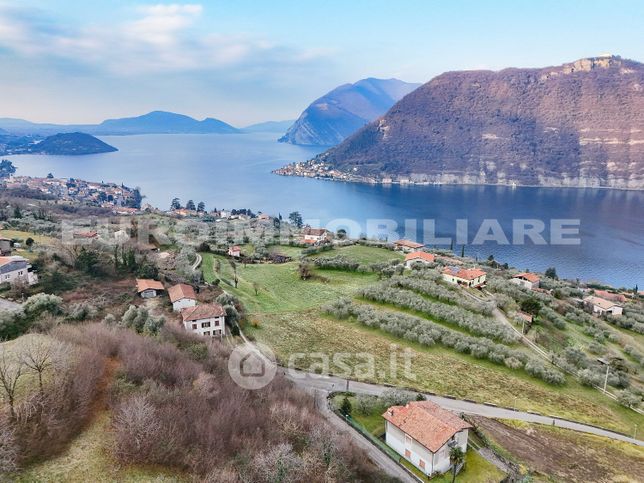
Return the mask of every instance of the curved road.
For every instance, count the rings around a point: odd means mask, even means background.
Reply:
[[[510,419],[555,426],[601,436],[634,444],[644,447],[643,441],[608,430],[581,423],[548,416],[541,415],[461,400],[426,394],[427,399],[432,401],[447,409],[460,413],[470,414],[499,419]],[[349,391],[355,393],[374,395],[380,395],[392,387],[388,386],[352,381],[342,378],[334,376],[326,376],[298,371],[289,369],[285,371],[285,375],[297,385],[310,390],[316,390],[328,393],[334,391]]]

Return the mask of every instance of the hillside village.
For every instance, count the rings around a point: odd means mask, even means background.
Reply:
[[[328,426],[350,443],[337,458],[343,472],[362,475],[363,481],[443,481],[456,471],[458,481],[530,481],[524,478],[567,480],[574,470],[591,482],[612,478],[643,479],[642,464],[624,464],[628,461],[644,462],[636,427],[642,423],[644,344],[644,300],[642,292],[557,279],[555,267],[542,274],[515,269],[491,258],[479,261],[409,240],[348,239],[344,233],[303,225],[297,212],[286,219],[246,210],[201,210],[178,206],[168,211],[141,206],[119,214],[97,200],[97,188],[113,203],[132,193],[115,185],[78,182],[72,199],[66,181],[45,178],[26,185],[83,208],[99,205],[112,213],[107,223],[98,224],[94,215],[78,216],[45,199],[17,197],[5,190],[0,269],[0,335],[3,339],[0,373],[14,375],[19,390],[2,393],[7,416],[3,428],[15,445],[6,460],[34,479],[84,439],[90,430],[107,431],[109,444],[99,438],[84,451],[106,452],[119,469],[103,470],[120,480],[137,471],[152,477],[156,464],[178,479],[216,474],[215,481],[269,481],[280,457],[296,462],[287,469],[297,481],[319,481],[320,462],[302,466],[305,457],[318,462],[318,444],[341,444],[318,439],[301,448],[295,444],[298,433]],[[17,419],[36,398],[53,398],[48,381],[56,381],[51,354],[40,371],[23,361],[34,345],[41,347],[73,346],[77,359],[106,387],[87,385],[87,397],[99,406],[78,408],[78,423],[46,445],[29,438],[44,429],[42,419]],[[229,351],[245,343],[261,343],[273,351],[279,364],[299,371],[331,374],[328,385],[312,386],[280,376],[262,393],[282,416],[251,412],[245,398],[255,398],[230,382],[224,363]],[[206,434],[171,438],[184,448],[172,457],[157,442],[167,440],[176,420],[224,431],[221,421],[231,420],[240,427],[280,420],[277,430],[262,429],[251,455],[241,463],[242,446],[230,447],[215,468],[191,454],[216,448]],[[533,438],[532,443],[569,451],[577,444],[611,452],[606,460],[580,454],[577,470],[555,454],[542,459],[510,442]],[[184,421],[162,401],[195,409],[215,404],[220,419]],[[391,349],[411,354],[411,374],[390,371]],[[135,433],[151,423],[157,432],[140,433],[148,448],[135,458],[128,445]],[[513,410],[529,421],[482,416],[482,407]],[[608,431],[599,435],[565,429],[567,420]],[[450,399],[474,405],[472,414],[445,405]],[[105,360],[88,365],[84,354],[92,346]],[[293,428],[285,424],[297,406],[304,408]],[[123,419],[126,409],[140,415],[139,423]],[[222,404],[231,397],[230,403],[245,409],[241,414]],[[346,354],[349,364],[335,360],[336,353]],[[341,469],[323,466],[330,475]],[[367,362],[374,370],[357,370]],[[259,471],[268,464],[269,477]]]

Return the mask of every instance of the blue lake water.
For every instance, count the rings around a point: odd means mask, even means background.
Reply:
[[[105,141],[119,148],[119,152],[78,157],[66,156],[9,156],[22,175],[43,176],[50,172],[59,177],[76,177],[89,180],[118,182],[140,187],[148,202],[162,208],[169,207],[171,199],[176,196],[184,203],[189,199],[206,202],[207,208],[246,208],[285,216],[296,209],[313,224],[323,224],[341,218],[349,219],[360,225],[360,232],[381,233],[386,222],[366,222],[375,219],[394,220],[399,224],[398,233],[404,235],[404,219],[418,220],[418,229],[407,233],[423,239],[422,219],[436,220],[436,236],[456,236],[456,219],[467,219],[470,243],[484,219],[497,219],[508,239],[512,240],[512,219],[540,219],[548,225],[551,219],[579,219],[580,244],[572,246],[500,245],[494,242],[466,246],[465,254],[486,259],[491,253],[498,260],[520,268],[541,271],[550,266],[556,267],[560,277],[598,280],[619,286],[644,288],[644,192],[590,189],[518,188],[487,186],[375,186],[271,175],[271,170],[293,161],[306,160],[321,150],[276,143],[274,132],[230,135],[151,135],[102,137]]]

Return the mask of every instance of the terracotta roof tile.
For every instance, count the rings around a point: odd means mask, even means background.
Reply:
[[[425,252],[420,251],[416,251],[408,254],[405,257],[405,261],[415,260],[420,259],[431,262],[434,262],[435,258],[436,257],[432,254]]]
[[[382,415],[385,419],[431,451],[435,453],[453,436],[461,430],[472,428],[470,424],[451,412],[430,401],[420,401],[416,402],[410,402],[405,406],[392,406]]]
[[[394,242],[395,245],[401,246],[414,249],[418,249],[423,247],[425,245],[404,239],[401,239]]]
[[[526,280],[532,283],[535,283],[540,281],[540,277],[537,275],[533,273],[527,272],[523,273],[520,273],[515,275],[513,278],[521,278]]]
[[[173,286],[168,289],[168,294],[171,302],[173,303],[177,301],[185,298],[195,300],[196,296],[193,287],[189,285],[185,284],[178,284]]]
[[[165,288],[161,282],[155,280],[147,279],[136,279],[137,289],[138,293],[151,289],[156,290],[165,290]]]
[[[225,312],[223,308],[220,304],[212,303],[214,304],[203,304],[187,308],[181,311],[182,318],[184,322],[206,319],[217,317],[224,316]]]
[[[487,273],[482,270],[474,268],[472,269],[464,269],[457,267],[446,267],[442,272],[465,280],[473,280],[481,276],[487,275],[485,274]]]

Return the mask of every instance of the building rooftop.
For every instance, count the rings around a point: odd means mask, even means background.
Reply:
[[[434,262],[435,258],[436,257],[432,254],[425,252],[421,251],[418,251],[407,254],[405,257],[405,261],[415,260],[420,259],[431,262]]]
[[[219,304],[213,303],[211,304],[203,304],[187,308],[181,311],[181,315],[184,322],[200,320],[223,316],[225,315],[225,309]]]
[[[173,286],[168,289],[168,294],[171,302],[173,303],[179,300],[184,299],[189,299],[196,300],[196,296],[193,287],[189,285],[185,284],[178,284]]]
[[[517,278],[524,279],[532,283],[535,283],[540,281],[540,277],[533,273],[527,272],[523,272],[525,273],[520,273],[513,276],[513,278]]]
[[[382,415],[387,421],[395,426],[434,453],[438,451],[453,436],[461,430],[472,428],[470,424],[451,412],[430,401],[409,402],[406,406],[392,406]]]
[[[159,281],[148,279],[136,279],[137,289],[138,293],[142,292],[146,290],[165,290],[165,288],[161,282]]]

